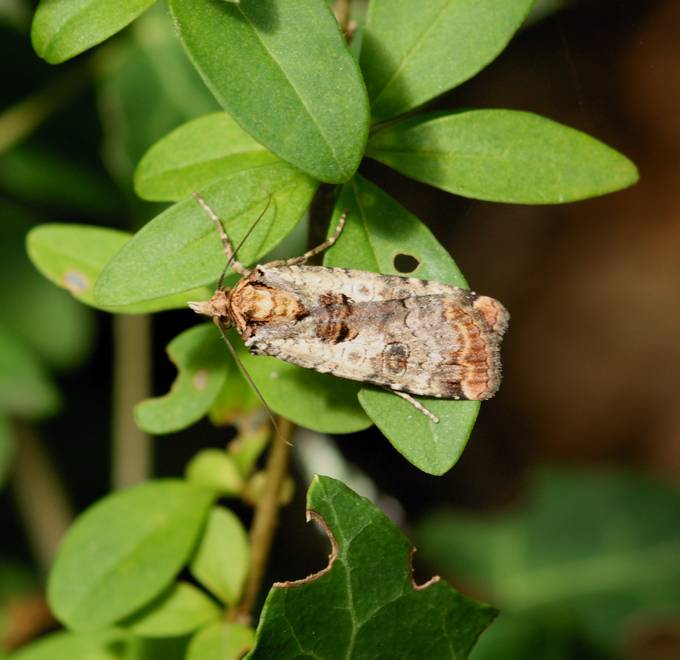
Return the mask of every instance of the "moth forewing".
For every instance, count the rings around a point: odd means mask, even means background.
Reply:
[[[510,318],[507,310],[495,299],[443,283],[364,271],[303,265],[306,259],[333,244],[340,234],[344,221],[343,214],[335,234],[321,245],[298,258],[259,265],[244,275],[232,289],[218,289],[209,301],[189,304],[195,311],[219,319],[221,323],[234,327],[252,353],[276,357],[299,366],[391,389],[408,400],[434,421],[438,419],[409,395],[421,395],[439,398],[481,400],[490,398],[496,393],[501,379],[500,344]],[[228,238],[224,250],[233,259],[227,248]]]

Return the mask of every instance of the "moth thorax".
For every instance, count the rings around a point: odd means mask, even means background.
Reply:
[[[228,290],[222,290],[220,289],[215,292],[210,300],[198,302],[189,302],[188,305],[195,312],[212,317],[217,317],[224,318],[229,316],[228,311]]]
[[[250,321],[275,323],[288,321],[299,318],[304,314],[305,310],[296,296],[277,288],[272,288],[257,284],[248,284],[233,294],[231,301],[232,307],[236,313],[243,316]]]

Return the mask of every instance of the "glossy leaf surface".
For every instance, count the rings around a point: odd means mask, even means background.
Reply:
[[[266,3],[245,0],[238,4],[208,0],[171,0],[170,5],[182,39],[192,61],[219,102],[249,134],[277,155],[321,181],[336,182],[347,180],[354,172],[363,154],[368,128],[368,104],[363,79],[327,3],[322,0],[272,0]]]
[[[274,585],[267,598],[258,627],[256,646],[248,656],[249,660],[277,657],[281,659],[311,657],[325,659],[386,657],[403,658],[466,658],[477,638],[496,615],[493,609],[464,597],[447,584],[436,580],[420,586],[414,584],[411,573],[411,546],[396,526],[365,498],[360,497],[340,482],[326,477],[316,477],[308,492],[307,506],[316,520],[322,524],[331,541],[331,557],[327,568],[301,581]]]
[[[452,193],[471,198],[490,201],[529,204],[553,204],[576,201],[619,190],[635,183],[639,177],[634,164],[621,154],[589,135],[532,113],[509,110],[473,110],[416,117],[394,124],[375,134],[370,143],[366,154],[406,175]]]

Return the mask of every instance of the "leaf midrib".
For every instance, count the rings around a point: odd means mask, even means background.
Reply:
[[[307,105],[306,101],[284,68],[265,42],[251,20],[240,5],[236,5],[238,10],[251,28],[254,35],[256,36],[262,47],[282,74],[295,94],[304,110],[317,129],[319,134],[328,148],[338,169],[342,171],[343,167],[339,160],[333,144],[329,140],[318,121]]]

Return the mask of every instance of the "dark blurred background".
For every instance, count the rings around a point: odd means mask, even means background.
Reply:
[[[504,382],[498,397],[485,404],[462,460],[444,477],[425,476],[402,459],[377,430],[324,440],[341,452],[336,459],[362,481],[411,536],[421,534],[424,548],[435,545],[426,523],[433,511],[450,508],[486,520],[505,510],[528,512],[534,469],[547,463],[576,469],[562,499],[578,490],[584,465],[589,476],[617,471],[644,476],[664,491],[645,500],[649,507],[628,521],[633,528],[663,509],[663,543],[677,543],[675,555],[655,578],[672,591],[637,598],[642,609],[664,606],[642,626],[628,626],[629,609],[621,614],[611,638],[590,634],[582,621],[531,629],[490,647],[484,657],[601,657],[680,658],[680,521],[674,487],[680,475],[680,22],[680,1],[575,0],[546,3],[497,60],[472,80],[432,104],[435,108],[500,107],[533,111],[592,134],[630,157],[640,169],[641,182],[631,189],[595,200],[560,206],[516,206],[467,200],[427,187],[368,160],[360,170],[428,224],[455,259],[474,289],[501,299],[512,313],[511,327],[504,344]],[[79,222],[134,230],[159,210],[134,198],[130,183],[133,167],[146,148],[174,126],[217,107],[189,67],[160,6],[100,50],[53,68],[33,54],[28,33],[31,4],[15,0],[0,3],[0,55],[4,66],[0,94],[0,306],[0,404],[7,422],[0,431],[17,441],[0,498],[0,601],[11,602],[0,615],[0,631],[12,643],[21,638],[15,627],[23,624],[31,635],[51,625],[39,598],[41,581],[63,523],[111,489],[112,346],[117,331],[110,315],[86,309],[35,273],[22,250],[26,231],[39,222]],[[284,512],[272,559],[270,579],[296,579],[324,564],[325,541],[304,524],[305,452],[300,450],[297,496]],[[203,422],[184,432],[152,440],[155,475],[178,475],[199,448],[223,445],[230,432]],[[183,310],[153,316],[153,393],[166,392],[176,373],[163,352],[166,343],[195,320]],[[23,351],[43,390],[36,409],[16,402],[17,382],[8,376],[11,359]],[[494,588],[465,579],[433,550],[415,568],[424,577],[442,571],[460,589],[493,602]],[[565,535],[561,549],[605,526],[624,495],[601,502],[602,523],[568,534],[569,524],[555,512],[553,522]],[[650,535],[638,535],[638,541],[627,574],[649,561]],[[591,499],[579,506],[598,508],[597,476]],[[644,488],[633,478],[619,492]],[[42,483],[58,480],[41,500]],[[577,603],[569,618],[587,611]]]

